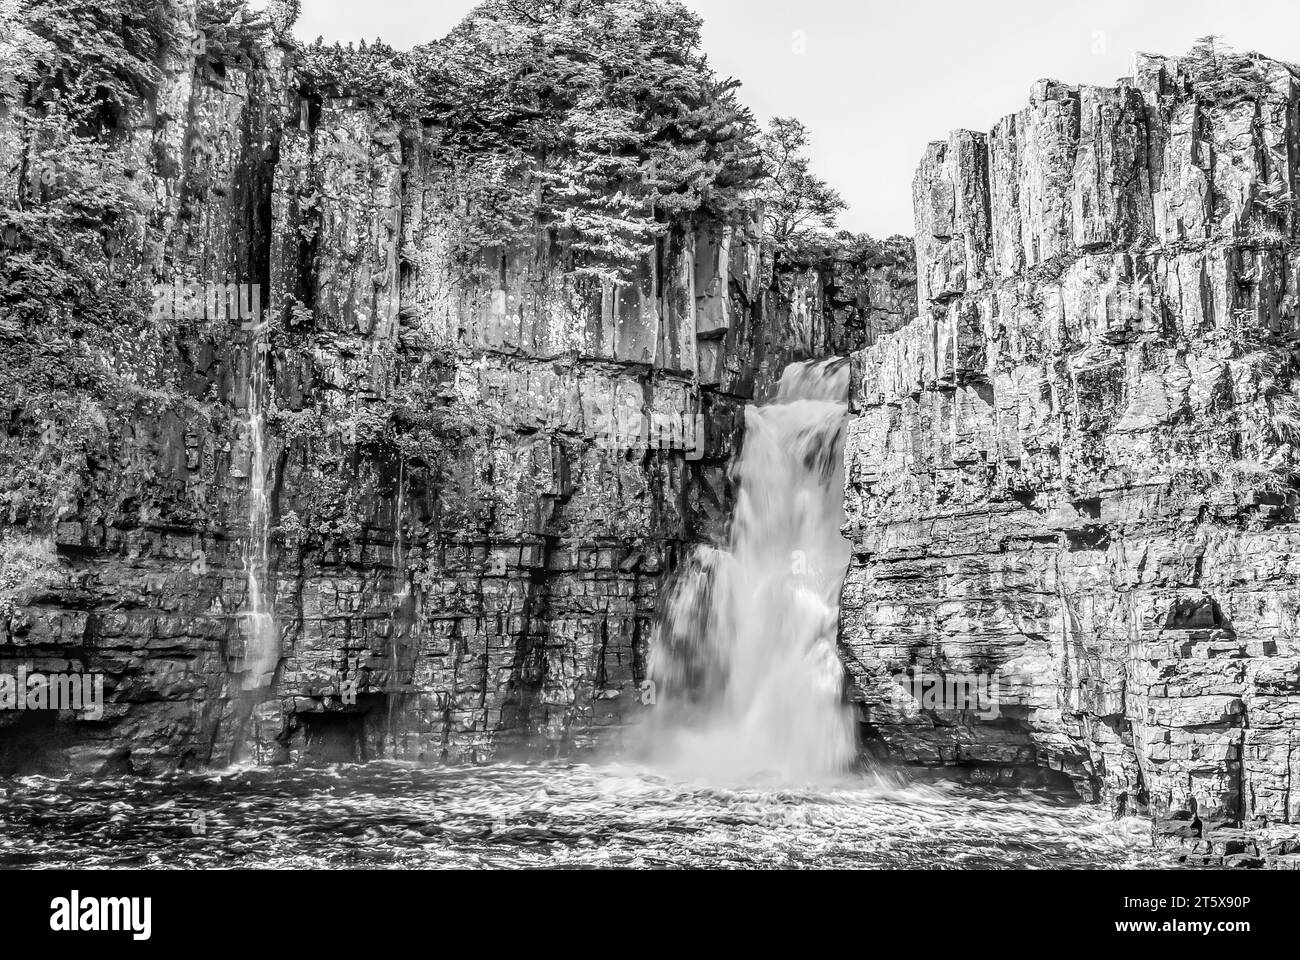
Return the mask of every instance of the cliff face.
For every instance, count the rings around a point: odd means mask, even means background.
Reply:
[[[112,440],[103,456],[57,461],[43,446],[34,462],[66,480],[51,533],[10,510],[0,565],[0,656],[42,670],[80,669],[105,673],[105,714],[98,720],[48,714],[0,714],[0,766],[142,771],[246,759],[481,758],[508,750],[555,751],[586,747],[638,709],[647,642],[662,580],[690,544],[716,534],[730,507],[726,467],[737,445],[744,404],[768,390],[789,360],[848,352],[899,326],[916,311],[905,271],[875,262],[834,260],[771,274],[760,253],[759,222],[718,223],[702,213],[680,219],[624,288],[573,274],[564,244],[543,230],[529,243],[485,250],[472,277],[452,252],[465,197],[449,197],[438,125],[399,122],[384,104],[347,97],[304,98],[289,47],[267,47],[252,68],[195,54],[193,4],[165,7],[175,23],[156,97],[130,116],[114,146],[150,203],[146,251],[138,269],[162,290],[155,305],[171,320],[160,363],[180,393],[99,426]],[[258,533],[254,477],[263,461],[269,532],[262,584],[273,623],[276,669],[269,694],[244,693],[238,680],[256,642],[248,566]],[[265,328],[236,310],[202,306],[210,285],[229,282],[262,299]],[[0,124],[7,198],[23,190],[15,171],[32,133]],[[4,451],[16,476],[22,417],[14,411]],[[396,408],[412,432],[396,436],[369,413]],[[44,336],[14,324],[0,330],[15,343]],[[21,391],[8,389],[9,410],[20,410]]]
[[[928,148],[915,180],[920,317],[855,356],[845,527],[856,553],[843,591],[842,642],[869,739],[877,751],[905,763],[1004,779],[1058,770],[1086,797],[1103,799],[1119,812],[1294,823],[1300,816],[1300,648],[1296,641],[1300,539],[1295,513],[1295,355],[1300,289],[1296,205],[1300,158],[1300,82],[1291,66],[1255,57],[1224,57],[1202,50],[1182,60],[1139,56],[1135,76],[1113,89],[1036,84],[1028,107],[985,134],[962,131]]]

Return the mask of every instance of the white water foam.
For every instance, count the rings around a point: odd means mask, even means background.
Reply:
[[[784,373],[775,402],[747,409],[744,448],[734,468],[739,492],[729,543],[724,548],[701,548],[677,581],[653,640],[649,673],[657,703],[652,732],[656,761],[683,775],[728,780],[759,777],[799,782],[836,777],[852,763],[855,751],[851,713],[843,698],[844,672],[836,650],[839,594],[851,549],[841,535],[843,484],[843,440],[847,417],[848,367],[844,361],[794,364]]]

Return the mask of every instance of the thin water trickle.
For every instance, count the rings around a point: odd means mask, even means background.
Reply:
[[[653,641],[649,671],[658,704],[653,722],[656,758],[678,773],[723,778],[766,776],[784,780],[823,779],[844,772],[855,755],[852,719],[843,697],[844,672],[836,651],[839,595],[851,548],[841,535],[843,484],[843,436],[847,419],[848,367],[842,360],[794,364],[785,371],[773,403],[748,408],[743,450],[734,468],[739,491],[729,542],[722,548],[700,548],[676,583]]]
[[[270,688],[279,656],[278,634],[271,605],[268,599],[270,510],[268,490],[265,427],[266,380],[263,353],[255,342],[251,351],[245,428],[249,450],[247,522],[248,536],[243,545],[243,564],[246,578],[247,600],[242,616],[245,627],[242,687],[246,692]]]
[[[406,600],[410,593],[410,580],[406,568],[405,525],[405,496],[406,492],[405,471],[405,459],[399,459],[399,469],[396,495],[394,552],[393,563],[398,588],[395,594],[395,602],[398,607]]]
[[[392,560],[395,582],[393,597],[393,621],[389,637],[389,654],[387,691],[387,734],[393,756],[399,755],[403,713],[406,704],[401,677],[401,660],[399,647],[403,624],[413,618],[407,604],[412,598],[412,583],[407,567],[407,553],[405,536],[406,494],[405,459],[399,458],[395,504],[393,556]]]

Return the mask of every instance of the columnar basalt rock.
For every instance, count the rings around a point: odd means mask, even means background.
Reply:
[[[266,327],[205,316],[177,318],[170,357],[191,409],[137,422],[120,463],[95,469],[51,537],[6,530],[0,574],[0,654],[48,669],[70,663],[107,673],[105,714],[95,723],[51,715],[35,725],[0,715],[0,766],[148,772],[244,759],[484,758],[504,751],[555,752],[590,746],[639,709],[646,648],[662,582],[691,544],[720,533],[731,505],[727,466],[740,440],[744,404],[769,392],[787,362],[854,350],[899,327],[916,311],[910,264],[832,257],[773,274],[762,249],[761,216],[718,222],[702,211],[673,223],[627,286],[574,274],[562,239],[544,230],[527,242],[484,251],[471,272],[453,250],[459,215],[436,124],[405,123],[371,98],[305,95],[290,45],[267,47],[253,70],[230,64],[214,73],[195,52],[193,3],[169,5],[177,24],[156,98],[126,141],[154,203],[150,223],[156,242],[141,267],[167,285],[244,282],[262,289]],[[251,457],[243,407],[251,364],[265,362],[270,373],[266,436],[272,526],[268,589],[282,653],[271,697],[250,702],[232,674],[245,650],[246,577],[240,563]],[[402,410],[412,423],[434,415],[458,419],[431,451],[371,431],[370,410],[397,405],[411,385],[434,378],[437,405]],[[0,159],[21,149],[13,130],[0,139]]]
[[[1107,89],[1039,83],[1027,108],[984,134],[960,132],[926,151],[915,184],[920,317],[855,356],[844,527],[856,550],[843,592],[842,642],[868,738],[879,753],[920,768],[1004,779],[1057,770],[1086,798],[1104,800],[1117,811],[1214,821],[1300,820],[1300,648],[1296,643],[1300,539],[1295,514],[1295,357],[1300,281],[1295,215],[1300,161],[1300,81],[1292,66],[1200,50],[1182,59],[1139,56],[1133,78]],[[967,699],[918,703],[899,683],[909,669],[938,679],[973,674],[993,679],[996,709],[983,714]]]

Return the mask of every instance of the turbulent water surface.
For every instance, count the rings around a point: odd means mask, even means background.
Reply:
[[[727,788],[677,781],[631,767],[554,764],[454,768],[380,763],[319,769],[248,770],[153,780],[74,781],[34,777],[0,782],[0,867],[208,867],[494,867],[1001,868],[1112,867],[1153,865],[1148,827],[1133,820],[1113,822],[1098,810],[1029,794],[949,786],[906,786],[873,776],[854,777],[803,789],[751,783]]]

